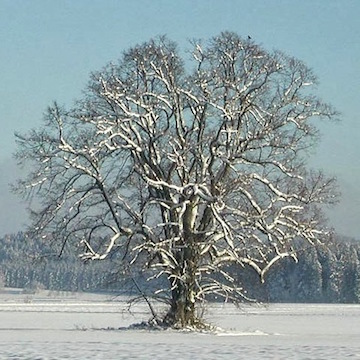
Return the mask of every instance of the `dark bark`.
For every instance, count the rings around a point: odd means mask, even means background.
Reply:
[[[196,284],[195,280],[196,276],[197,252],[189,247],[183,247],[178,253],[177,259],[179,263],[178,273],[174,275],[176,276],[171,285],[172,289],[171,307],[164,319],[164,323],[170,326],[191,327],[199,327],[200,321],[196,315],[195,299],[196,289]]]
[[[189,326],[195,326],[200,321],[196,318],[195,311],[195,302],[193,298],[193,290],[188,286],[191,284],[184,283],[181,281],[177,281],[176,288],[172,292],[172,298],[171,307],[169,311],[165,317],[164,321],[167,325],[184,327]]]

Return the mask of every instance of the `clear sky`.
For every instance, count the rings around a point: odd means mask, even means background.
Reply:
[[[249,36],[269,50],[278,49],[303,60],[318,75],[320,82],[318,93],[322,99],[334,105],[341,113],[341,123],[321,123],[322,140],[310,162],[313,167],[321,168],[338,178],[343,193],[341,203],[329,212],[331,222],[341,234],[360,238],[360,123],[358,107],[360,90],[360,0],[176,0],[0,0],[0,217],[0,235],[21,230],[26,218],[23,204],[9,192],[8,185],[19,173],[10,157],[15,150],[14,131],[25,131],[40,124],[43,112],[54,99],[65,105],[70,105],[74,99],[79,98],[91,71],[98,70],[108,62],[117,60],[128,47],[165,33],[183,48],[187,47],[187,40],[194,38],[208,38],[225,30],[234,31],[245,37]]]

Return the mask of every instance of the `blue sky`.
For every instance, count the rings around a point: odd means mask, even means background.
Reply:
[[[225,30],[234,31],[245,37],[249,35],[268,50],[279,49],[304,61],[318,75],[320,83],[318,93],[321,98],[335,106],[341,113],[341,123],[321,123],[322,140],[310,161],[311,165],[337,176],[343,194],[341,203],[328,213],[332,223],[340,233],[360,238],[360,227],[358,217],[360,213],[360,145],[360,123],[358,107],[360,84],[359,60],[360,56],[360,1],[356,0],[186,0],[70,0],[0,0],[0,124],[0,234],[19,231],[25,219],[24,205],[9,192],[7,185],[19,174],[10,157],[15,150],[14,131],[25,131],[40,124],[43,112],[53,100],[70,105],[73,100],[80,97],[91,72],[99,69],[110,61],[116,61],[128,47],[160,34],[166,34],[185,50],[189,38],[208,38]]]

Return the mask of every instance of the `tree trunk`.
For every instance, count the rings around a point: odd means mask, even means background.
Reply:
[[[188,286],[178,279],[176,287],[172,292],[172,300],[171,307],[165,318],[164,322],[168,325],[178,327],[185,327],[189,326],[193,327],[199,322],[195,315],[195,301],[194,297],[193,292]]]
[[[200,323],[200,322],[195,313],[195,297],[196,291],[195,280],[196,256],[194,252],[188,248],[184,248],[180,250],[178,256],[182,261],[178,263],[182,266],[178,269],[178,273],[174,274],[176,276],[175,281],[171,285],[173,289],[172,293],[171,307],[163,322],[170,326],[181,327],[197,327]]]

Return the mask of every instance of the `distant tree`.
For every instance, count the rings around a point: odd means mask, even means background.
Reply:
[[[265,286],[267,290],[267,297],[270,302],[293,302],[293,292],[292,283],[294,275],[295,270],[294,268],[296,264],[290,258],[286,258],[279,262],[273,266],[271,270],[268,274],[267,279]]]
[[[165,326],[203,326],[196,314],[196,304],[203,301],[209,293],[238,301],[246,296],[243,288],[236,285],[228,264],[252,268],[262,280],[271,266],[281,258],[296,257],[292,241],[304,241],[313,244],[326,235],[318,205],[334,202],[334,180],[318,172],[307,171],[305,165],[306,152],[317,138],[316,120],[335,117],[334,110],[314,96],[311,91],[316,82],[315,76],[302,62],[279,52],[268,52],[249,39],[245,40],[233,33],[225,32],[205,43],[194,41],[192,45],[193,68],[180,57],[176,44],[164,37],[136,46],[125,52],[118,64],[111,64],[92,76],[83,99],[68,111],[55,104],[48,109],[43,126],[24,135],[17,134],[18,149],[16,158],[30,170],[27,177],[16,184],[16,191],[26,197],[37,197],[31,214],[33,222],[31,229],[35,234],[57,240],[63,246],[69,242],[83,245],[82,260],[103,260],[115,254],[129,274],[144,271],[158,284],[153,294],[169,303],[169,310],[163,319],[154,319]]]
[[[321,246],[317,248],[318,258],[321,264],[322,270],[322,294],[323,302],[332,302],[336,303],[340,301],[340,290],[341,276],[342,270],[339,264],[333,251],[329,247]]]
[[[358,257],[356,249],[353,245],[347,244],[341,244],[339,249],[340,257],[339,261],[342,266],[341,280],[340,287],[340,301],[346,303],[359,303],[360,299],[360,266]]]
[[[299,257],[299,269],[296,269],[296,276],[292,280],[293,288],[294,288],[292,301],[297,302],[320,302],[322,299],[322,268],[317,256],[316,248],[312,247],[305,250]]]
[[[320,262],[318,261],[316,247],[307,247],[303,249],[298,249],[298,265],[288,259],[277,264],[269,273],[266,286],[268,292],[269,300],[273,302],[318,302],[322,300],[322,270]]]
[[[1,290],[5,287],[6,283],[6,276],[2,270],[0,270],[0,290]]]

